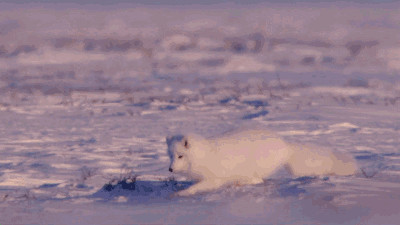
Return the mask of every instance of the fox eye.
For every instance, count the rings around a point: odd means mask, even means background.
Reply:
[[[188,148],[188,142],[189,141],[185,140],[184,145],[185,148]]]
[[[178,157],[179,159],[183,157],[184,156],[180,155]]]

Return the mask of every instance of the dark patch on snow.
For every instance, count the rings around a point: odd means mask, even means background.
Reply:
[[[261,107],[269,106],[268,102],[260,100],[251,100],[247,101],[243,101],[244,104],[250,105],[256,107],[256,108]]]
[[[44,183],[46,184],[42,184],[42,185],[38,187],[43,189],[46,188],[51,188],[56,187],[60,184],[58,183]]]
[[[226,98],[225,98],[219,101],[221,104],[226,104],[232,101],[236,101],[237,99],[233,97],[228,97]]]
[[[388,157],[393,156],[400,156],[400,153],[385,153],[381,155],[384,156],[390,156]]]
[[[246,40],[245,40],[241,38],[229,38],[225,40],[225,49],[232,51],[232,52],[240,54],[240,53],[244,53],[247,51]]]
[[[328,42],[320,40],[310,40],[312,41],[300,40],[291,38],[291,42],[296,45],[303,45],[315,47],[324,48],[328,48],[332,47],[332,44]]]
[[[49,165],[47,164],[38,163],[34,163],[30,165],[31,168],[42,169],[49,168]]]
[[[154,75],[153,73],[153,78],[166,81],[172,81],[176,80],[176,77],[175,77],[171,75],[167,75],[155,73]]]
[[[199,64],[203,66],[211,67],[215,67],[223,65],[225,62],[225,60],[220,58],[215,58],[217,59],[204,59],[199,61]]]
[[[13,164],[11,163],[0,163],[0,169],[10,169],[11,168]]]
[[[383,158],[379,155],[374,153],[369,153],[367,154],[361,155],[354,157],[358,160],[378,160]]]
[[[256,113],[248,114],[242,117],[243,118],[241,119],[248,120],[264,116],[268,114],[269,112],[267,110],[263,110],[261,111]]]
[[[355,41],[350,41],[346,43],[345,47],[347,48],[349,52],[352,57],[356,57],[361,51],[362,50],[366,48],[370,48],[379,44],[379,42],[375,40],[371,41],[365,41],[357,40]]]
[[[117,113],[113,113],[112,116],[121,117],[126,115],[126,113],[122,112],[115,112]]]
[[[315,57],[313,56],[307,56],[305,57],[301,60],[301,64],[304,65],[308,66],[310,65],[314,65],[316,60],[315,61]]]
[[[360,77],[358,78],[349,79],[347,82],[347,86],[354,87],[361,87],[368,88],[369,86],[368,81],[363,78]]]
[[[126,106],[140,107],[147,107],[151,104],[147,102],[142,102],[140,103],[136,103],[128,105]]]
[[[81,183],[79,184],[78,184],[74,187],[81,189],[86,189],[91,188],[85,184]]]
[[[50,153],[45,153],[38,151],[34,151],[36,152],[28,152],[21,154],[24,156],[30,158],[40,158],[53,156],[56,154]]]
[[[7,56],[9,57],[13,57],[17,56],[22,53],[29,53],[35,51],[37,49],[36,46],[32,45],[23,45],[16,47],[13,52],[12,52]]]
[[[15,57],[22,53],[29,53],[35,51],[37,48],[33,45],[19,45],[21,46],[17,46],[13,51],[9,52],[4,46],[0,46],[0,57],[11,58],[11,57]]]
[[[355,133],[359,131],[361,129],[359,128],[350,128],[349,131],[353,133]]]
[[[95,138],[93,137],[87,140],[83,139],[79,140],[79,146],[85,146],[83,145],[93,144],[97,142]]]
[[[311,115],[309,116],[308,117],[307,115],[306,120],[313,121],[320,121],[321,120],[319,116]]]
[[[125,179],[120,181],[113,185],[112,183],[105,184],[102,188],[102,190],[110,192],[115,189],[130,190],[135,190],[136,188],[136,179],[130,179],[132,180]]]
[[[335,58],[330,56],[324,56],[322,59],[321,63],[326,64],[331,64],[335,63]]]
[[[316,180],[317,178],[313,176],[302,176],[304,177],[300,177],[293,179],[293,181],[298,182],[300,182],[302,184],[309,184]]]
[[[93,51],[98,50],[104,52],[125,52],[132,49],[138,49],[142,47],[143,45],[142,41],[138,39],[130,40],[105,39],[98,40],[92,39],[86,39],[83,41],[84,45],[84,50],[87,51]]]
[[[160,105],[159,110],[165,111],[172,110],[176,110],[177,108],[177,106],[169,105],[165,106],[161,106]]]

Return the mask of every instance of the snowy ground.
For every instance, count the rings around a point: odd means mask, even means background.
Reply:
[[[83,8],[46,6],[31,9],[6,5],[0,12],[0,224],[60,224],[211,223],[222,224],[247,223],[270,224],[396,224],[400,219],[400,83],[399,5],[381,5],[375,6],[347,5],[334,8],[321,5],[314,7],[280,5],[253,7],[180,8],[177,14],[170,7],[114,8]],[[310,177],[294,178],[282,170],[261,185],[235,187],[186,198],[170,197],[172,193],[192,184],[183,177],[173,176],[168,172],[169,159],[166,152],[165,137],[171,134],[193,132],[206,136],[211,136],[240,127],[260,127],[276,131],[288,141],[314,143],[352,154],[366,173],[348,177]]]

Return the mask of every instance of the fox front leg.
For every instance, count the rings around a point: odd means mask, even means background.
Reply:
[[[217,189],[223,185],[224,184],[220,181],[216,180],[209,180],[205,181],[200,181],[200,182],[195,184],[184,190],[178,192],[173,195],[177,196],[188,196],[203,192],[209,191]]]

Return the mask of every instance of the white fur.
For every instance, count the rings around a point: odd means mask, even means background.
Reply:
[[[321,149],[314,146],[309,146],[289,144],[285,142],[275,134],[264,130],[247,130],[226,134],[217,138],[205,139],[196,135],[180,135],[167,138],[168,151],[171,161],[170,169],[174,172],[181,173],[199,182],[187,189],[178,192],[178,195],[184,196],[216,189],[227,184],[255,184],[262,183],[264,178],[268,177],[283,165],[287,166],[294,176],[308,176],[329,175],[333,174],[340,175],[350,175],[355,173],[357,167],[354,161],[349,157],[345,155],[336,153],[326,149]]]

